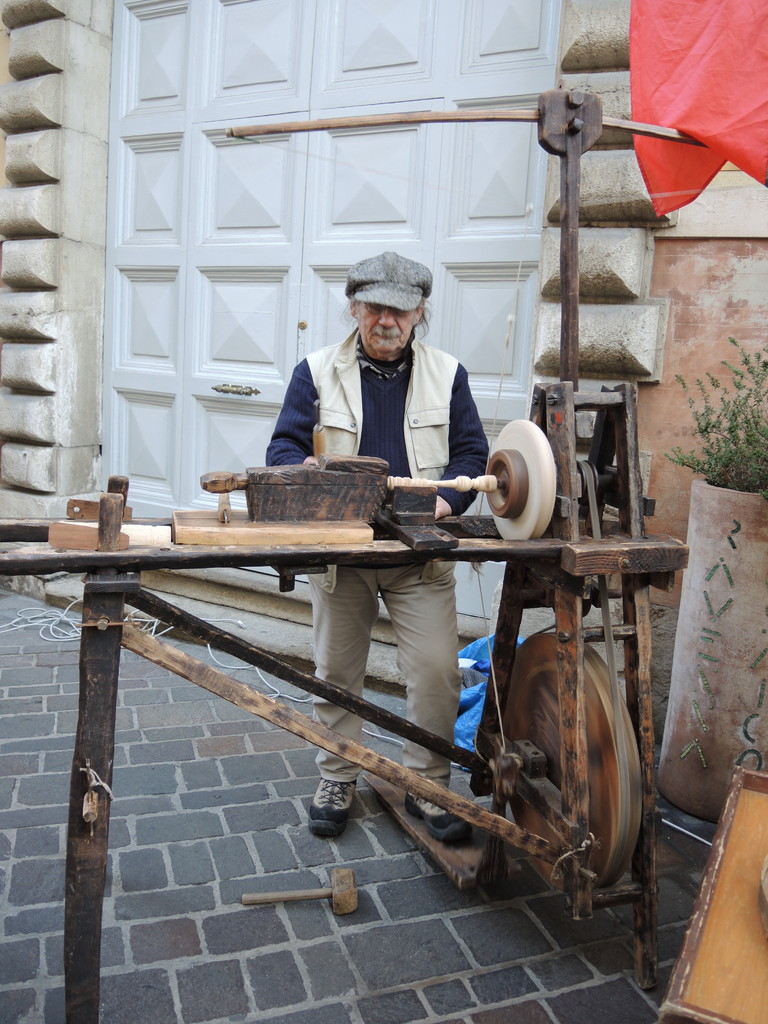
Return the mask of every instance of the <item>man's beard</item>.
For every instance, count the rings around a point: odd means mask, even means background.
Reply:
[[[372,336],[384,341],[393,340],[399,340],[401,336],[401,331],[397,326],[389,327],[382,327],[380,326],[373,329]]]

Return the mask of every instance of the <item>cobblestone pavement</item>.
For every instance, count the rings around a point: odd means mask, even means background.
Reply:
[[[644,1024],[655,1020],[692,907],[708,849],[704,843],[664,824],[660,844],[660,979],[655,991],[644,992],[633,982],[630,908],[600,909],[589,921],[575,922],[565,915],[562,895],[550,889],[528,865],[510,882],[461,892],[421,854],[386,814],[365,782],[360,783],[349,827],[337,841],[314,838],[306,829],[306,805],[317,783],[313,751],[305,743],[131,654],[122,655],[107,890],[104,902],[101,991],[103,1024],[157,1024],[270,1021],[285,1024],[402,1024],[419,1021],[473,1024]],[[4,1024],[63,1023],[63,889],[68,787],[78,700],[78,640],[41,638],[41,623],[11,629],[21,608],[49,617],[60,613],[28,598],[0,590],[0,896],[3,920],[0,959],[0,1020]],[[354,867],[360,890],[360,909],[347,917],[334,916],[327,899],[244,908],[239,900],[245,891],[293,889],[327,884],[332,866]],[[714,829],[667,809],[664,818],[710,839]],[[233,674],[266,689],[251,668]],[[397,748],[372,740],[372,746],[397,759]],[[453,786],[468,793],[466,775],[456,771]],[[196,647],[196,657],[210,658],[205,648]]]

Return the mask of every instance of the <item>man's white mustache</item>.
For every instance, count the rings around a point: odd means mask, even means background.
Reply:
[[[375,327],[372,332],[373,336],[381,338],[385,340],[390,340],[399,338],[401,335],[399,328],[395,327],[388,328],[380,327]]]

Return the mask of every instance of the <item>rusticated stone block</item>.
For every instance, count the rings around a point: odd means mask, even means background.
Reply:
[[[7,239],[3,244],[3,280],[6,286],[15,289],[26,289],[47,290],[57,287],[59,283],[59,254],[62,243],[60,239],[47,238],[45,239]]]
[[[10,33],[8,56],[8,65],[11,75],[18,80],[64,70],[67,54],[66,45],[67,23],[61,18],[53,20],[49,20],[18,28]]]
[[[641,379],[645,381],[658,380],[661,372],[661,355],[667,320],[667,303],[648,303],[627,305],[582,305],[580,309],[579,334],[579,376],[618,381]],[[560,350],[560,304],[543,302],[540,306],[537,327],[535,370],[539,373],[555,377],[559,374]]]
[[[0,128],[10,134],[17,132],[61,126],[63,118],[64,91],[62,87],[62,77],[57,74],[51,74],[16,82],[10,82],[0,86]]]
[[[55,392],[57,387],[56,379],[58,346],[51,342],[32,343],[14,342],[5,342],[2,351],[2,375],[0,382],[4,386],[20,390],[36,392]]]
[[[60,186],[56,184],[0,189],[0,232],[7,237],[29,237],[56,236],[61,232],[60,213]]]
[[[2,0],[0,7],[3,22],[10,28],[65,16],[68,21],[93,28],[106,35],[110,34],[114,7],[113,0]]]
[[[0,292],[0,337],[8,339],[21,338],[29,338],[35,340],[51,340],[57,337],[58,331],[56,302],[55,297],[56,293],[51,291],[35,292],[8,292]]]
[[[3,401],[0,405],[0,435],[8,440],[29,441],[39,444],[53,444],[56,440],[56,401],[53,395],[33,395],[16,393],[9,391],[3,397]]]
[[[29,446],[7,442],[0,453],[0,477],[6,486],[15,486],[41,493],[58,493],[71,496],[98,488],[98,449],[92,445],[67,449],[57,445],[49,446]]]
[[[18,135],[9,135],[6,140],[6,162],[5,171],[7,179],[14,184],[23,185],[42,182],[51,182],[58,181],[61,175],[61,162],[62,132],[56,128],[44,131],[23,133]]]
[[[3,23],[10,29],[50,19],[60,18],[66,14],[71,17],[69,8],[75,6],[66,0],[3,0],[0,9]],[[80,0],[81,5],[84,0]]]
[[[561,65],[564,72],[610,69],[625,69],[629,67],[629,26],[630,0],[565,0],[561,23],[562,52]]]
[[[657,218],[654,211],[633,150],[591,151],[584,154],[581,160],[581,187],[580,220],[582,226],[639,223],[663,227],[668,223],[668,218]],[[548,220],[558,223],[560,212],[559,179],[557,174],[550,174],[548,184]]]
[[[583,298],[628,300],[640,297],[647,286],[652,242],[644,228],[584,228],[579,233],[579,275],[580,294]],[[548,299],[558,300],[560,296],[560,230],[549,226],[543,231],[540,268],[541,294]]]
[[[14,486],[4,483],[2,479],[2,454],[0,450],[0,506],[3,510],[3,517],[11,519],[34,519],[63,518],[66,513],[66,505],[69,497],[73,494],[80,496],[81,490],[75,488],[67,495],[55,495],[26,488],[18,489]],[[9,581],[19,577],[5,577],[5,586]]]

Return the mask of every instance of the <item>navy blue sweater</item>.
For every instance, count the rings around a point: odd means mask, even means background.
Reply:
[[[404,412],[410,372],[406,370],[392,378],[385,379],[367,370],[361,370],[363,418],[359,454],[385,459],[389,463],[391,475],[410,476],[403,431]],[[266,454],[267,465],[301,464],[313,451],[314,404],[318,396],[306,358],[295,369]],[[449,441],[449,460],[443,479],[450,479],[458,475],[477,476],[485,472],[488,454],[488,443],[469,387],[467,371],[459,364],[454,378],[450,408]],[[477,492],[464,493],[438,488],[438,492],[449,504],[454,515],[460,515],[471,503]]]

